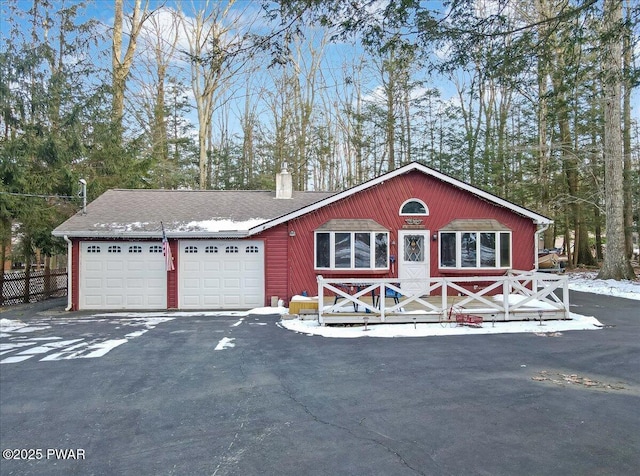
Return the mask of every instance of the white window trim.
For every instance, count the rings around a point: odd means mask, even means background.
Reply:
[[[425,202],[419,199],[415,198],[411,198],[402,203],[399,209],[399,215],[402,216],[429,216],[429,209]],[[425,209],[425,213],[403,213],[402,210],[407,203],[409,203],[410,202],[417,202],[421,204],[424,208]]]
[[[511,269],[513,260],[513,236],[511,230],[472,230],[457,231],[451,230],[438,231],[438,264],[439,270],[447,271],[448,270],[464,271],[468,270],[477,271],[502,269],[500,270]],[[465,267],[461,266],[462,260],[462,255],[461,236],[466,233],[474,233],[478,235],[476,242],[480,244],[480,239],[479,235],[483,233],[493,233],[497,235],[496,246],[496,263],[501,263],[501,250],[500,235],[504,233],[509,235],[509,262],[507,266],[495,266],[491,267],[485,266],[479,266],[482,253],[476,252],[476,267]],[[456,234],[456,266],[442,266],[441,240],[442,234]]]
[[[384,271],[389,269],[390,243],[390,233],[387,231],[340,231],[320,230],[314,232],[314,253],[313,257],[315,270],[330,271],[352,271],[356,272],[379,271]],[[352,264],[355,263],[355,246],[352,245],[355,241],[355,234],[367,233],[370,234],[370,248],[371,246],[370,261],[371,267],[335,267],[335,235],[338,233],[347,233],[351,234],[351,254],[350,259]],[[317,267],[317,234],[329,234],[330,267]],[[386,262],[384,267],[375,267],[375,235],[384,233],[387,237],[387,245]]]

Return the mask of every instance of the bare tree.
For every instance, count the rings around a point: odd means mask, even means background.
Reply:
[[[163,10],[163,15],[155,15],[150,18],[149,32],[153,41],[152,48],[155,70],[155,92],[153,96],[152,129],[152,153],[155,159],[160,162],[162,170],[168,170],[169,153],[168,148],[168,134],[166,122],[166,100],[165,85],[170,64],[175,60],[175,53],[179,38],[179,32],[177,16],[173,10]],[[165,186],[167,177],[161,177],[162,185]]]
[[[180,38],[179,18],[176,11],[168,8],[159,8],[150,14],[141,30],[138,41],[136,60],[132,66],[130,76],[132,94],[127,95],[125,106],[128,112],[136,118],[148,147],[148,153],[152,161],[150,172],[155,185],[165,188],[173,188],[181,184],[177,170],[179,161],[169,155],[169,130],[168,125],[170,117],[177,112],[170,110],[175,107],[175,84],[181,72],[179,68],[180,62],[176,54]],[[171,122],[175,126],[175,121]]]
[[[124,0],[115,0],[115,9],[112,48],[112,119],[115,124],[121,128],[124,111],[124,100],[126,88],[126,84],[133,61],[139,35],[143,25],[148,16],[148,0],[145,1],[144,7],[142,7],[142,0],[135,0],[133,13],[130,18],[129,33],[129,38],[124,56],[122,54],[124,30]]]
[[[250,28],[252,19],[233,8],[236,0],[229,0],[225,2],[205,0],[194,4],[193,18],[181,12],[182,23],[189,45],[188,57],[191,65],[191,81],[193,93],[195,98],[198,122],[199,170],[199,184],[201,189],[206,189],[210,179],[208,153],[212,148],[213,133],[212,128],[212,117],[224,95],[238,80],[238,75],[245,65],[251,53],[247,31],[242,29]]]

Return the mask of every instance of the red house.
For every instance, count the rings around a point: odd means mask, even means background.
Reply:
[[[411,279],[447,276],[497,276],[510,269],[529,270],[536,268],[538,235],[552,223],[550,219],[420,164],[414,162],[342,192],[293,192],[291,177],[285,167],[277,177],[277,191],[211,191],[109,190],[52,232],[68,241],[70,266],[69,309],[246,309],[268,305],[274,295],[286,302],[295,294],[317,293],[317,277]],[[163,254],[163,226],[173,260],[168,265]]]

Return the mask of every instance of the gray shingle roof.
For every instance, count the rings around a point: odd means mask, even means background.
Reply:
[[[79,212],[57,227],[52,233],[57,236],[82,237],[161,237],[161,221],[169,237],[190,236],[244,236],[250,228],[278,218],[332,196],[336,192],[294,192],[292,199],[275,199],[275,192],[267,191],[184,191],[162,190],[128,190],[117,189],[107,191],[87,206],[86,214]]]

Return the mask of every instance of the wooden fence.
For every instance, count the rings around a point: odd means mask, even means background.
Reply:
[[[67,269],[60,270],[44,270],[25,272],[27,271],[17,271],[0,274],[0,306],[40,301],[54,297],[61,297],[67,295]]]
[[[569,319],[568,277],[552,274],[511,270],[505,276],[485,277],[451,277],[420,280],[356,279],[328,279],[318,276],[318,311],[320,324],[394,322],[436,322],[446,320],[450,315],[452,309],[466,309],[489,320],[498,321],[541,319]],[[420,284],[420,291],[413,294],[402,289],[405,280],[408,285]]]

